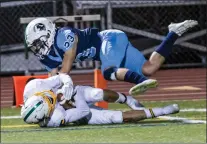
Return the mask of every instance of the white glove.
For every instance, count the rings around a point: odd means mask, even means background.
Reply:
[[[56,92],[56,95],[62,94],[63,95],[61,99],[61,100],[65,99],[66,100],[71,100],[73,93],[73,85],[63,85],[63,87]]]
[[[74,90],[73,83],[73,82],[70,76],[66,74],[62,73],[59,73],[60,80],[61,80],[64,85],[63,86],[59,92],[60,92],[64,95],[63,96],[66,100],[70,100],[73,94],[73,88]]]
[[[74,90],[73,85],[70,85],[66,84],[65,86],[64,84],[62,88],[61,88],[63,96],[66,100],[71,100],[73,93],[73,88]]]

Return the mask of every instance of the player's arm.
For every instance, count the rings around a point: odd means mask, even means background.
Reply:
[[[42,79],[43,85],[48,85],[51,89],[53,88],[57,88],[63,85],[72,85],[73,87],[73,82],[70,76],[66,74],[62,74],[62,73],[57,75],[44,79]]]
[[[74,108],[66,110],[65,121],[66,123],[71,122],[73,122],[81,119],[85,117],[90,114],[90,109],[87,103],[86,102],[85,98],[82,95],[82,91],[78,91],[74,98],[76,108]]]
[[[64,52],[64,55],[62,63],[62,67],[60,71],[60,73],[69,73],[72,67],[72,65],[75,59],[76,53],[78,42],[78,38],[77,34],[70,29],[67,29],[63,30],[59,32],[57,37],[57,41],[56,43],[58,48]]]
[[[74,42],[72,47],[73,48],[71,48],[65,52],[64,57],[62,64],[62,67],[60,71],[62,73],[69,73],[72,67],[73,63],[75,59],[77,48],[78,38],[76,34],[75,36]]]
[[[52,88],[56,89],[61,87],[62,88],[57,91],[59,92],[55,94],[62,93],[64,97],[66,100],[70,100],[72,96],[74,87],[73,84],[73,82],[70,76],[66,74],[61,73],[55,76],[50,77],[46,79],[43,79],[42,81],[43,85],[47,85],[50,89],[54,89]]]
[[[48,71],[48,77],[54,76],[57,75],[58,71],[58,68],[56,68],[52,69],[49,73]]]
[[[66,110],[73,108],[75,108],[73,105],[71,99],[70,101],[65,99],[61,93],[60,93],[58,94],[57,95],[57,102]]]
[[[57,108],[59,107],[55,108],[55,109],[52,115],[48,124],[47,123],[47,127],[57,127],[64,126],[65,124],[77,121],[85,117],[90,114],[90,109],[85,99],[82,95],[82,91],[77,91],[77,92],[74,98],[74,102],[76,107],[74,108],[68,107],[68,108],[64,113],[64,114]],[[58,95],[58,99],[57,97],[58,102],[60,102],[62,95]]]
[[[75,107],[68,103],[70,102],[68,101],[66,102],[61,106],[66,110],[70,109],[75,108]]]

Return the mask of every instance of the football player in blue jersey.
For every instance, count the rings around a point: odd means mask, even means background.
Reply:
[[[89,28],[82,30],[74,28],[68,27],[56,28],[55,24],[48,19],[44,18],[37,18],[30,22],[26,28],[25,37],[27,45],[34,53],[38,57],[40,61],[45,67],[52,76],[58,72],[58,68],[61,64],[61,68],[59,72],[65,73],[69,73],[71,70],[73,62],[78,62],[86,60],[96,60],[101,61],[101,70],[103,75],[106,80],[114,80],[124,81],[137,84],[129,90],[130,95],[136,95],[145,91],[150,88],[154,88],[157,87],[158,83],[155,79],[149,79],[145,76],[150,76],[158,70],[170,53],[176,40],[180,36],[185,32],[191,28],[198,24],[198,22],[194,20],[187,20],[183,22],[179,23],[172,23],[168,26],[169,32],[166,37],[162,42],[155,50],[147,61],[142,54],[138,49],[133,47],[129,41],[127,35],[122,31],[114,29],[106,30],[99,32],[99,30],[95,28]]]

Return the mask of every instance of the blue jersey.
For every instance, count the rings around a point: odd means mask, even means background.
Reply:
[[[48,55],[43,57],[40,61],[45,67],[48,71],[50,71],[55,68],[57,68],[62,64],[63,58],[65,52],[73,47],[75,39],[75,35],[79,36],[78,37],[77,51],[76,54],[75,62],[78,62],[86,60],[100,60],[99,54],[101,46],[102,41],[101,40],[98,29],[94,28],[89,28],[82,30],[77,29],[68,27],[64,27],[57,30],[55,37],[54,45],[51,48],[51,50]]]

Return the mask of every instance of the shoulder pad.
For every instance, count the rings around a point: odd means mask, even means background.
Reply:
[[[57,47],[63,50],[64,52],[72,48],[75,40],[75,34],[72,30],[68,28],[69,29],[63,28],[61,29],[59,29],[58,32],[56,39]]]

